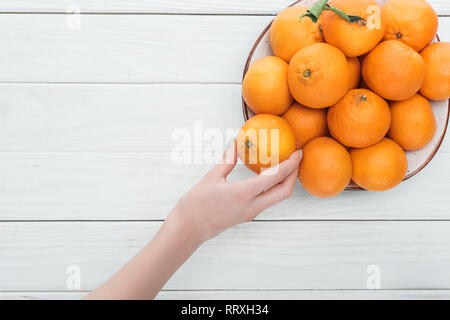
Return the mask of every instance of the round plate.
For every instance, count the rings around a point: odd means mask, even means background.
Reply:
[[[437,101],[430,101],[433,109],[436,120],[437,128],[435,136],[431,142],[428,145],[421,149],[416,151],[407,151],[408,169],[404,181],[412,177],[421,171],[433,158],[439,149],[445,136],[448,126],[450,111],[450,98],[449,100]],[[270,23],[263,31],[255,43],[250,53],[244,69],[244,78],[250,65],[261,58],[267,56],[272,56],[273,54],[269,40],[269,30],[272,23]],[[246,121],[254,115],[243,99],[242,98],[244,119]],[[292,6],[298,6],[309,7],[317,1],[314,0],[302,0],[295,2]],[[363,190],[353,183],[346,190]],[[440,41],[437,35],[433,42],[438,42]],[[383,4],[386,0],[379,0],[379,4]]]

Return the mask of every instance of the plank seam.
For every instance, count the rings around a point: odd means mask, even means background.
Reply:
[[[240,13],[183,13],[157,12],[102,12],[88,11],[86,12],[81,12],[80,15],[137,15],[160,16],[235,16],[250,17],[254,16],[259,17],[275,17],[278,13],[262,13],[258,14],[244,13],[238,14]],[[69,12],[63,12],[59,11],[49,12],[38,12],[40,11],[32,12],[10,12],[6,11],[4,12],[0,12],[0,15],[71,15],[75,13]],[[450,17],[450,14],[438,14],[439,17]]]
[[[400,288],[378,289],[349,289],[345,288],[341,289],[305,288],[307,289],[167,289],[161,290],[161,293],[174,292],[324,292],[328,291],[351,292],[380,292],[403,291],[450,291],[450,288]],[[93,290],[73,290],[75,291],[53,290],[0,290],[0,294],[3,293],[88,293]]]
[[[136,15],[145,16],[241,16],[246,17],[250,16],[263,17],[272,17],[276,16],[276,13],[263,13],[257,14],[245,13],[241,14],[237,13],[180,13],[160,12],[162,13],[154,12],[91,12],[89,11],[85,12],[81,11],[80,15],[119,15],[123,16],[128,15],[132,16]],[[71,15],[75,13],[71,12],[61,12],[55,11],[53,12],[0,12],[0,15]]]
[[[4,81],[0,81],[0,85],[5,84],[12,85],[10,84],[31,85],[241,85],[243,82],[47,82],[45,81],[41,82],[37,82],[29,81],[31,82],[24,81],[16,82]]]
[[[329,222],[373,222],[440,222],[450,222],[450,219],[313,219],[315,220],[306,219],[280,220],[256,220],[249,223],[281,223],[302,222],[306,223]],[[162,219],[150,220],[69,220],[47,220],[0,220],[0,223],[161,223],[166,221]]]

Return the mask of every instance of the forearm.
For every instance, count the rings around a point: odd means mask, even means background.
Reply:
[[[168,218],[161,228],[148,245],[143,249],[128,263],[103,285],[89,295],[86,299],[153,299],[158,293],[170,278],[193,253],[200,246],[201,241],[189,224],[184,222],[180,213],[173,212]]]
[[[251,221],[261,212],[267,208],[285,199],[291,195],[295,186],[300,158],[300,152],[293,153],[289,159],[280,164],[274,175],[262,175],[240,182],[229,183],[226,179],[235,166],[237,159],[234,144],[224,156],[224,161],[216,166],[193,188],[178,202],[175,208],[151,242],[107,282],[88,296],[87,299],[153,299],[169,279],[195,251],[202,243],[213,238],[229,228],[245,222]]]

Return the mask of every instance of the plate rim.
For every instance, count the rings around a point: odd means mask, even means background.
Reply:
[[[412,172],[406,175],[402,182],[402,183],[410,179],[416,175],[424,169],[433,159],[439,150],[442,144],[447,132],[449,124],[450,114],[450,99],[449,97],[448,102],[447,118],[445,124],[444,129],[435,147],[423,164],[418,168]],[[248,70],[250,66],[250,63],[256,50],[260,43],[263,38],[269,30],[275,18],[264,28],[264,29],[255,42],[250,52],[245,65],[242,80],[243,81]],[[244,121],[248,121],[250,119],[249,114],[249,108],[246,103],[242,95],[242,105]],[[359,186],[348,186],[345,190],[352,191],[367,191]],[[287,7],[294,6],[299,3],[303,2],[303,0],[299,0]],[[437,42],[440,42],[440,38],[438,34],[436,34]]]

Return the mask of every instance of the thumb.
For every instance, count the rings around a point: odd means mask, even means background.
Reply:
[[[216,165],[207,175],[208,177],[216,179],[226,179],[226,178],[231,172],[235,167],[237,162],[237,156],[236,145],[234,141],[233,141],[232,145],[226,150],[219,164]]]

